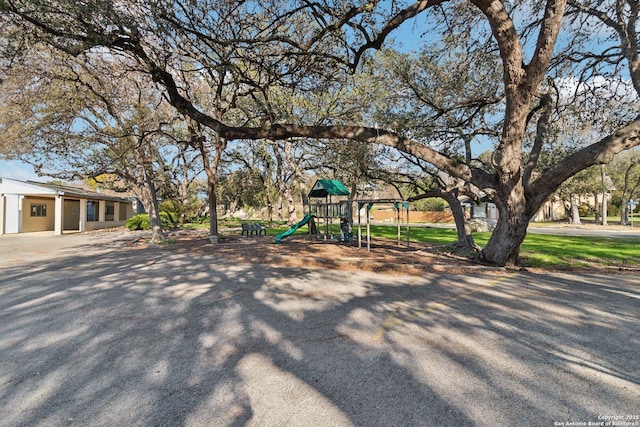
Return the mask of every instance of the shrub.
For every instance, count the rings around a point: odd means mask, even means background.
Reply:
[[[178,221],[178,217],[174,214],[168,212],[162,211],[160,211],[159,214],[163,227],[170,228],[168,227],[173,227]]]
[[[150,229],[150,225],[149,218],[148,214],[139,214],[131,217],[127,220],[125,225],[127,229],[132,230],[146,230]]]
[[[187,208],[181,204],[173,200],[166,200],[159,203],[159,209],[161,213],[165,213],[169,215],[170,221],[174,226],[184,219],[187,214]]]
[[[448,207],[448,203],[444,199],[438,198],[427,198],[429,199],[424,199],[413,203],[416,208],[420,211],[435,212],[442,212]]]
[[[148,230],[151,228],[148,214],[139,214],[132,217],[127,220],[125,225],[127,229],[132,230]],[[160,218],[163,228],[171,228],[175,223],[169,214],[165,212],[161,211],[159,214]]]
[[[621,210],[619,206],[614,204],[608,204],[607,208],[607,212],[608,216],[617,216],[621,214]]]
[[[585,217],[594,216],[595,212],[593,208],[587,204],[583,203],[579,205],[579,213],[580,217]]]
[[[209,217],[208,215],[206,216],[199,216],[191,217],[187,222],[194,224],[208,224],[209,222]]]

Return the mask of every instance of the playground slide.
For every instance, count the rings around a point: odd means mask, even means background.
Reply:
[[[282,239],[291,235],[299,228],[303,226],[309,222],[309,220],[314,216],[310,214],[307,214],[300,222],[294,225],[288,230],[280,234],[275,237],[275,243],[281,243]]]

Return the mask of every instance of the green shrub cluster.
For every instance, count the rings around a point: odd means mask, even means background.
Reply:
[[[208,224],[209,222],[209,216],[195,216],[190,218],[189,218],[187,222],[193,224]]]
[[[146,214],[140,214],[133,216],[126,221],[126,228],[130,230],[148,230],[151,228],[150,224],[149,215],[145,213]],[[162,211],[159,214],[162,224],[163,228],[170,228],[174,226],[176,222],[176,219],[172,217],[169,213]]]
[[[594,210],[591,206],[586,203],[583,203],[579,205],[579,214],[581,218],[595,215],[595,211]]]
[[[449,207],[448,203],[444,199],[438,198],[427,198],[429,199],[424,199],[414,202],[413,203],[417,210],[421,211],[432,212],[441,212]]]

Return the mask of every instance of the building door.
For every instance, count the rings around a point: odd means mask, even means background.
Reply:
[[[64,219],[63,224],[63,230],[75,231],[79,230],[80,220],[80,200],[68,200],[64,199],[63,212]]]

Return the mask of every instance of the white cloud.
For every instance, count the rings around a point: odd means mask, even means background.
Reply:
[[[11,160],[7,161],[3,160],[0,160],[0,177],[2,177],[19,180],[25,181],[26,180],[38,180],[39,178],[35,172],[32,166],[19,161]]]

